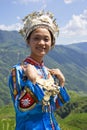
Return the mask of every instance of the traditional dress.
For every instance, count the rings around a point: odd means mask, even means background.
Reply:
[[[29,57],[25,59],[24,64],[30,64],[34,66],[37,70],[39,78],[40,76],[39,80],[37,80],[36,84],[34,84],[28,79],[24,73],[23,68],[22,70],[21,64],[16,64],[18,65],[13,66],[9,80],[9,85],[11,94],[13,101],[16,114],[16,126],[15,130],[60,130],[59,126],[54,116],[54,111],[64,104],[65,103],[69,101],[69,96],[66,91],[64,87],[58,86],[59,85],[55,84],[54,79],[49,73],[47,69],[42,62],[42,64],[40,64],[38,63],[31,58]]]

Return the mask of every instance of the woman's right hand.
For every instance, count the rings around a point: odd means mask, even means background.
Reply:
[[[25,74],[29,80],[30,80],[35,84],[36,83],[37,73],[37,72],[34,66],[30,64],[26,64],[28,65],[23,65],[21,66]]]

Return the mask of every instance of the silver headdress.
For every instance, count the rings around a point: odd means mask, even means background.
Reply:
[[[26,16],[23,20],[23,28],[19,31],[26,41],[32,31],[39,27],[45,27],[46,28],[52,33],[53,37],[53,47],[55,43],[55,38],[57,37],[59,33],[59,29],[57,23],[56,25],[56,20],[54,18],[52,13],[48,12],[40,11],[42,12],[34,12]]]

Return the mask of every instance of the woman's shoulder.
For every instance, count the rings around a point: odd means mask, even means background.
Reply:
[[[12,74],[13,73],[19,71],[21,72],[22,70],[21,63],[17,63],[19,64],[14,64],[11,68],[10,70]]]
[[[18,64],[14,64],[11,68],[21,68],[22,64],[20,63],[16,63]]]

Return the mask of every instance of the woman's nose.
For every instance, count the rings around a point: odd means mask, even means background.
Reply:
[[[45,42],[42,38],[40,41],[40,44],[45,44]]]

